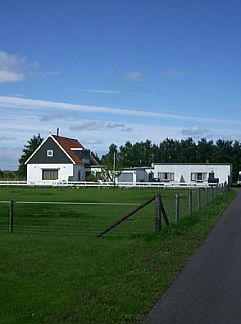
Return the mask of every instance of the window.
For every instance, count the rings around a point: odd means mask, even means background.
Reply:
[[[191,181],[195,181],[200,182],[207,181],[207,173],[197,172],[193,173],[191,173]]]
[[[58,169],[42,169],[42,180],[57,180],[58,178]]]
[[[47,157],[53,157],[53,150],[47,150]]]
[[[168,172],[161,172],[159,173],[158,174],[158,178],[162,181],[174,181],[174,173]]]

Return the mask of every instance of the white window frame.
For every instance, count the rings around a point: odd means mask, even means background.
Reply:
[[[158,175],[158,179],[159,177],[160,181],[167,182],[174,181],[174,172],[159,172]]]
[[[47,150],[46,154],[48,158],[49,157],[53,157],[54,153],[54,151],[52,150]]]
[[[191,181],[199,182],[203,182],[207,181],[207,172],[191,172],[191,177],[190,175]]]

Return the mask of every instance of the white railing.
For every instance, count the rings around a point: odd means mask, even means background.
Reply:
[[[13,180],[9,181],[0,181],[0,186],[25,186],[29,185],[27,183],[27,181],[18,181]]]
[[[112,182],[106,182],[102,181],[94,182],[81,181],[81,182],[53,181],[30,182],[24,181],[0,181],[0,186],[40,186],[63,187],[99,187],[97,188],[104,187],[124,187],[129,188],[133,187],[142,188],[164,188],[162,187],[169,188],[204,188],[208,187],[212,184],[196,182],[196,183],[191,182],[187,183],[169,182],[135,182],[137,183],[131,182],[119,182],[115,184]]]

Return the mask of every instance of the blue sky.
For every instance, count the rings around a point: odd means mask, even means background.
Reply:
[[[170,0],[133,0],[111,1],[53,0],[49,1],[10,0],[1,2],[0,22],[0,169],[16,169],[21,152],[28,139],[39,133],[45,138],[50,132],[55,133],[58,126],[62,136],[77,138],[83,145],[100,154],[104,153],[112,142],[120,145],[129,140],[133,142],[149,139],[157,143],[168,137],[178,139],[192,137],[197,140],[203,137],[214,140],[218,138],[236,140],[241,140],[241,2],[237,0],[212,1]]]

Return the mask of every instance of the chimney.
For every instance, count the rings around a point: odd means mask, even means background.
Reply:
[[[59,128],[57,128],[57,136],[59,136]]]

